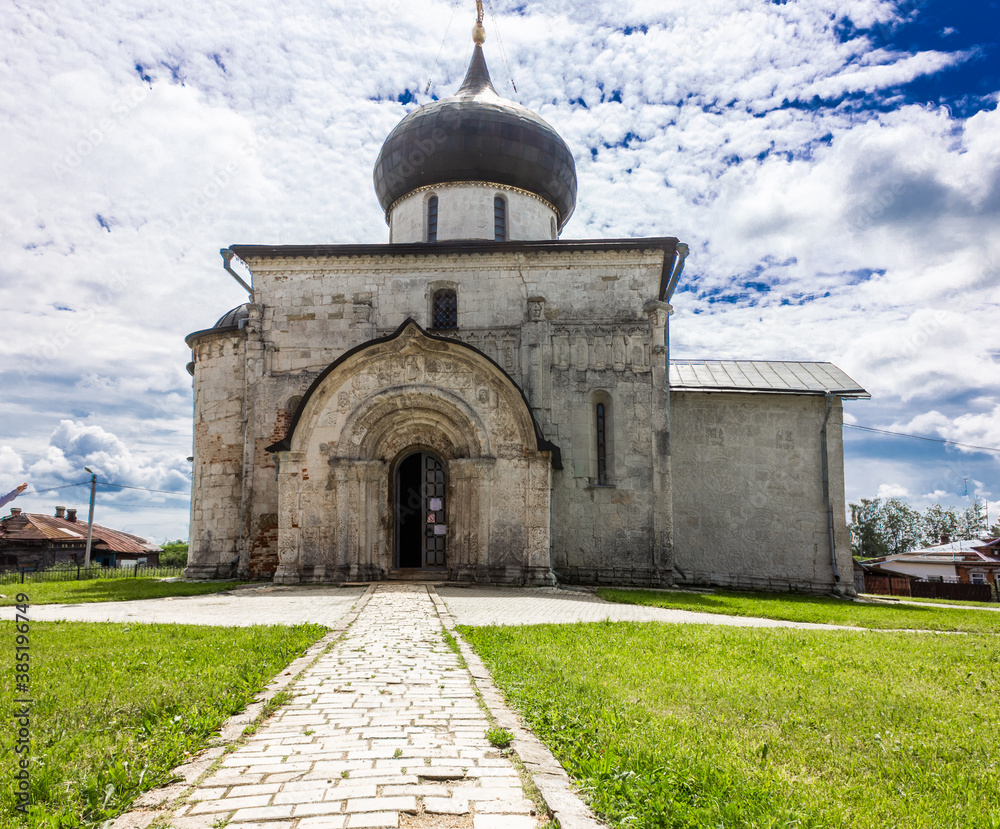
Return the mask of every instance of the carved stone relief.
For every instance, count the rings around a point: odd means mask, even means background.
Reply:
[[[618,372],[629,371],[640,373],[649,371],[649,327],[636,324],[595,327],[577,324],[554,326],[551,336],[551,366],[561,372],[572,368],[578,370],[603,370],[612,369]]]

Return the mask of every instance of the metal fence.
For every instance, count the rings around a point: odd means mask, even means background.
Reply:
[[[183,567],[156,566],[116,567],[91,566],[89,570],[84,569],[82,564],[69,567],[56,567],[39,570],[25,568],[11,569],[0,571],[0,584],[54,582],[107,579],[156,578],[178,577],[183,575]]]

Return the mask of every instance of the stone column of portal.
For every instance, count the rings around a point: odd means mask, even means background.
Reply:
[[[335,492],[336,514],[332,519],[335,527],[334,558],[334,568],[338,575],[349,580],[351,557],[350,526],[358,521],[358,517],[351,513],[350,483],[349,479],[351,464],[343,459],[332,459],[330,463],[335,481]]]
[[[525,582],[530,585],[541,585],[550,586],[554,584],[554,577],[551,570],[550,524],[551,514],[550,506],[551,492],[551,459],[539,453],[530,458],[527,473],[528,477],[526,499],[528,546],[526,553]]]
[[[276,454],[279,465],[279,488],[278,566],[274,575],[274,584],[290,584],[297,583],[301,580],[299,559],[300,543],[299,489],[301,484],[301,465],[305,455],[301,452],[285,451]]]
[[[651,377],[651,433],[653,526],[651,575],[654,582],[668,586],[674,584],[673,527],[669,419],[669,373],[666,343],[666,327],[673,310],[670,304],[653,299],[643,306],[650,321],[651,332],[650,353]]]
[[[452,459],[447,463],[448,489],[447,519],[449,523],[446,551],[446,562],[451,580],[489,582],[488,556],[491,491],[493,470],[495,463],[493,459]]]
[[[360,501],[357,559],[350,569],[351,580],[370,580],[384,578],[390,565],[385,559],[384,551],[389,547],[390,522],[385,520],[385,512],[388,501],[388,466],[380,460],[367,461],[354,461],[352,467],[352,477],[356,479],[357,496]]]

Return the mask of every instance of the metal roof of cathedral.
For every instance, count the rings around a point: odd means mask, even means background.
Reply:
[[[417,188],[455,182],[486,182],[516,187],[538,195],[556,208],[562,229],[575,208],[577,181],[574,157],[560,135],[538,115],[522,105],[501,97],[493,87],[480,40],[476,44],[466,78],[456,94],[423,106],[407,115],[393,130],[384,143],[374,168],[375,190],[386,213],[396,201]]]
[[[827,394],[853,399],[870,399],[871,395],[841,369],[829,362],[793,362],[742,360],[671,360],[670,386],[673,391],[709,391],[755,393]]]

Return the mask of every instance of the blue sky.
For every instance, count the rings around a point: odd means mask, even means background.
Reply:
[[[873,393],[873,401],[846,404],[851,423],[1000,448],[1000,14],[997,3],[862,0],[546,2],[493,2],[485,51],[498,90],[539,112],[562,133],[577,157],[579,204],[564,237],[675,235],[692,246],[672,325],[674,356],[833,361]],[[161,540],[187,536],[192,401],[184,334],[210,325],[245,296],[222,269],[218,249],[233,243],[385,242],[388,234],[370,180],[381,142],[408,110],[457,88],[471,53],[472,0],[351,3],[341,0],[163,7],[143,0],[108,0],[99,15],[81,0],[29,5],[18,0],[3,20],[0,94],[3,202],[0,206],[0,491],[28,479],[37,490],[86,480],[85,465],[111,483],[150,490],[100,488],[97,521]],[[967,493],[989,499],[991,518],[1000,516],[1000,454],[867,433],[846,428],[847,499],[896,494],[921,507],[935,501],[964,506]],[[86,488],[22,495],[20,507],[49,513],[56,504],[86,507]]]

